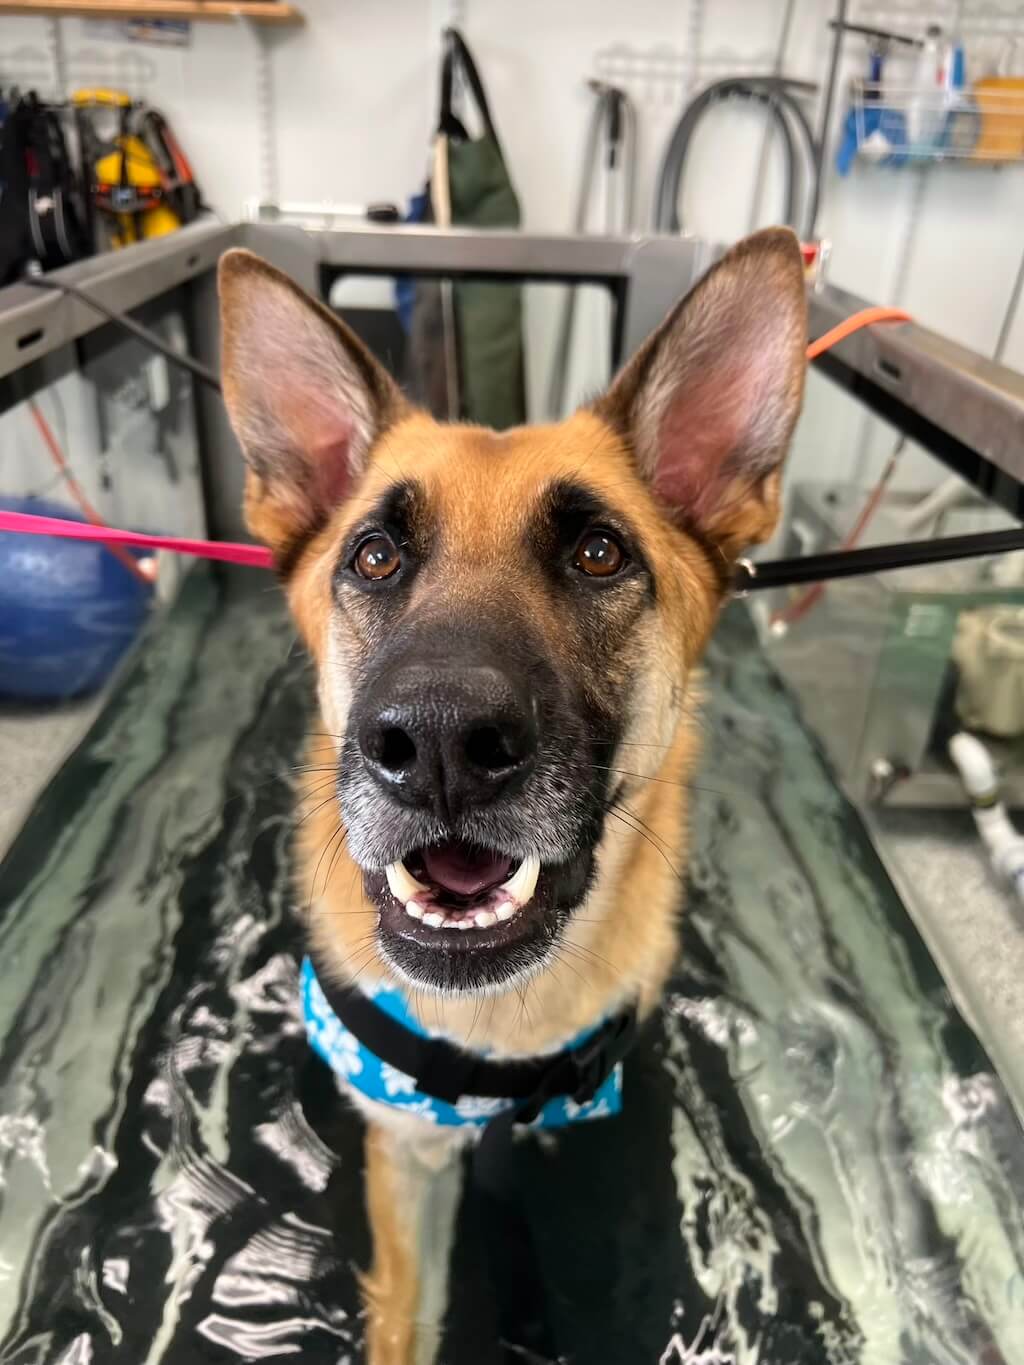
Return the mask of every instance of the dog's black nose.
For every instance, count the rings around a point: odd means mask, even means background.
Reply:
[[[373,688],[357,728],[358,742],[367,766],[381,786],[403,803],[430,809],[448,819],[511,791],[525,779],[534,764],[537,747],[537,723],[529,695],[498,667],[486,665],[454,666],[416,664],[403,666],[385,675]]]

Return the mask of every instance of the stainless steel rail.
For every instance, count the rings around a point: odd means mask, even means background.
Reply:
[[[220,254],[231,245],[244,245],[274,262],[316,293],[334,273],[416,274],[602,283],[618,299],[618,352],[627,356],[719,252],[693,238],[562,236],[496,231],[354,224],[343,229],[322,229],[256,222],[223,225],[205,220],[169,236],[67,267],[49,278],[73,282],[110,307],[128,311],[180,285],[188,286],[194,347],[201,360],[216,367],[218,356],[213,269]],[[824,372],[909,432],[1002,504],[1019,511],[1024,474],[1024,377],[914,323],[876,327],[856,333],[818,362]],[[77,300],[17,283],[0,291],[0,379],[105,324],[104,319]],[[212,524],[224,534],[240,530],[228,509],[237,492],[234,447],[214,395],[200,399],[207,469],[214,503]],[[809,292],[811,335],[818,335],[865,304],[864,300],[832,286]]]
[[[888,416],[973,481],[1006,505],[1019,504],[1016,494],[1024,480],[1024,376],[917,324],[884,324],[859,331],[842,342],[818,362],[822,369],[884,415]],[[820,335],[866,304],[862,298],[832,286],[809,294],[811,335]],[[976,457],[976,468],[962,465],[969,455]],[[939,448],[944,437],[948,448]]]
[[[170,235],[118,252],[107,253],[51,273],[47,278],[68,281],[95,295],[100,302],[120,311],[130,310],[215,268],[220,253],[235,242],[238,229],[204,221]],[[18,283],[0,290],[0,379],[99,327],[107,322],[87,305],[62,295]]]

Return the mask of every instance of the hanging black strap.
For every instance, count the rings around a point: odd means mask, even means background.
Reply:
[[[471,94],[485,131],[500,149],[500,144],[492,118],[488,101],[478,69],[466,43],[457,29],[448,27],[444,32],[444,48],[442,61],[439,121],[439,131],[447,136],[467,140],[468,136],[463,124],[454,113],[453,104],[454,75],[456,66]]]
[[[756,590],[810,583],[936,563],[997,554],[1024,549],[1024,526],[1007,530],[941,538],[929,541],[907,542],[755,563],[744,559],[738,563],[734,583],[734,594],[740,596]]]

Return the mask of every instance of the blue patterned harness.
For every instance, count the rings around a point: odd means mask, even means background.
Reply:
[[[300,977],[301,1008],[310,1045],[334,1072],[365,1097],[442,1126],[485,1126],[498,1116],[520,1106],[521,1101],[505,1097],[463,1093],[452,1103],[421,1090],[415,1077],[381,1059],[368,1045],[344,1024],[330,1004],[309,957],[303,959]],[[611,1116],[620,1111],[622,1099],[622,1062],[617,1060],[588,1099],[577,1101],[568,1092],[548,1098],[530,1122],[535,1128],[561,1128],[568,1124]],[[431,1035],[417,1022],[400,990],[375,986],[363,993],[376,1009],[414,1037],[430,1040]],[[602,1031],[602,1024],[575,1037],[552,1061],[580,1048]]]

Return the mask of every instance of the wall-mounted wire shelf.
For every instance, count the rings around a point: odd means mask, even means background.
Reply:
[[[953,92],[927,92],[856,80],[851,87],[851,112],[847,130],[855,135],[858,158],[889,166],[953,160],[978,164],[1003,164],[1024,162],[1024,77],[994,77],[978,81],[972,88]]]

